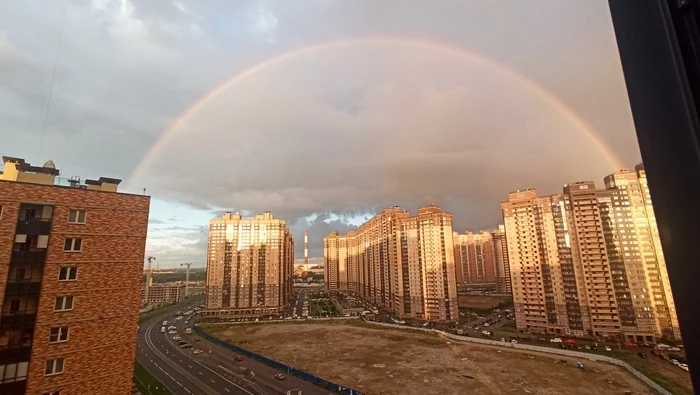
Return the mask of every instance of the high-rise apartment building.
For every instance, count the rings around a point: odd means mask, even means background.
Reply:
[[[494,249],[493,237],[491,233],[486,231],[482,231],[476,235],[470,232],[464,234],[454,233],[453,238],[456,275],[456,280],[458,284],[473,284],[496,283],[496,273]]]
[[[251,219],[245,219],[239,214],[226,213],[221,219],[211,220],[209,224],[209,239],[207,263],[206,302],[202,316],[219,316],[223,315],[242,316],[279,315],[291,299],[294,255],[294,242],[290,232],[283,220],[275,218],[271,213],[266,212]]]
[[[503,294],[512,294],[510,272],[506,240],[505,229],[504,225],[499,225],[497,229],[492,230],[491,234],[493,242],[494,256],[494,261],[496,281],[496,292]]]
[[[344,236],[332,231],[324,240],[326,290],[339,290],[350,291],[400,316],[437,321],[452,322],[458,320],[458,313],[452,233],[452,216],[435,205],[419,208],[418,216],[409,216],[408,212],[396,207],[386,209],[355,230]]]
[[[61,179],[51,160],[42,166],[33,166],[19,158],[3,157],[4,167],[0,177],[0,292],[2,299],[0,327],[0,394],[43,394],[56,393],[125,394],[131,391],[140,302],[140,293],[150,201],[148,196],[117,193],[120,180],[109,178],[95,180]]]
[[[502,203],[517,328],[578,335],[622,336],[629,341],[652,341],[661,336],[678,338],[680,334],[664,260],[644,172],[640,164],[634,172],[623,170],[605,178],[606,190],[597,190],[592,181],[565,184],[563,193],[538,198],[534,190],[518,191],[510,194],[507,202]]]

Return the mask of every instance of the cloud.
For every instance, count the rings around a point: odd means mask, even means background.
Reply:
[[[296,258],[302,257],[302,230],[309,227],[312,257],[322,254],[321,238],[330,230],[348,231],[362,218],[396,204],[414,212],[421,205],[435,203],[454,214],[455,229],[461,231],[492,227],[500,221],[499,203],[512,189],[536,187],[543,193],[558,192],[566,181],[601,178],[613,170],[595,146],[562,115],[508,74],[434,50],[407,46],[371,45],[313,52],[278,63],[245,79],[200,108],[179,127],[157,155],[148,149],[196,102],[234,76],[285,53],[331,41],[387,37],[433,41],[481,53],[520,72],[557,95],[595,127],[605,142],[630,166],[640,159],[606,2],[565,2],[554,8],[544,2],[512,2],[489,7],[477,2],[446,2],[437,7],[415,0],[388,0],[380,2],[221,0],[93,0],[68,2],[66,22],[62,25],[63,2],[20,2],[0,12],[0,130],[4,130],[2,151],[39,164],[52,158],[65,176],[123,178],[122,190],[154,195],[154,212],[166,202],[179,203],[175,209],[159,211],[152,229],[148,252],[159,255],[159,263],[204,259],[206,243],[199,226],[228,209],[249,216],[268,210],[287,221],[297,241]],[[138,179],[128,179],[136,166],[149,154],[149,164]],[[50,112],[46,112],[54,65],[56,69]],[[162,229],[173,224],[187,229]]]

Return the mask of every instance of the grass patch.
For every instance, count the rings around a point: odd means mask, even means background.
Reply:
[[[153,376],[137,361],[135,360],[133,381],[140,392],[147,395],[171,395],[171,392],[169,391]]]
[[[673,381],[660,372],[656,370],[651,366],[642,362],[636,355],[617,351],[612,351],[611,356],[626,362],[634,368],[651,379],[665,389],[673,394],[684,394],[691,395],[694,393],[692,389]]]

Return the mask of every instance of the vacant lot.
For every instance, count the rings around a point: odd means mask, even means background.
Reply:
[[[576,359],[554,357],[543,354],[532,354],[461,342],[456,342],[428,333],[377,327],[354,320],[346,321],[303,323],[255,324],[227,326],[207,325],[203,329],[232,343],[322,377],[333,382],[360,390],[369,394],[504,394],[508,393],[555,394],[622,394],[629,390],[633,394],[650,394],[654,392],[622,369],[611,365],[584,360],[585,370],[576,369]]]

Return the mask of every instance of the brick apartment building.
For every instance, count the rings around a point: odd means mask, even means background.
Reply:
[[[0,294],[3,298],[0,327],[0,394],[125,394],[130,393],[135,353],[142,273],[150,200],[148,196],[116,193],[120,180],[108,178],[81,181],[58,179],[59,172],[50,160],[43,167],[33,166],[19,158],[3,157],[4,167],[0,177]]]

